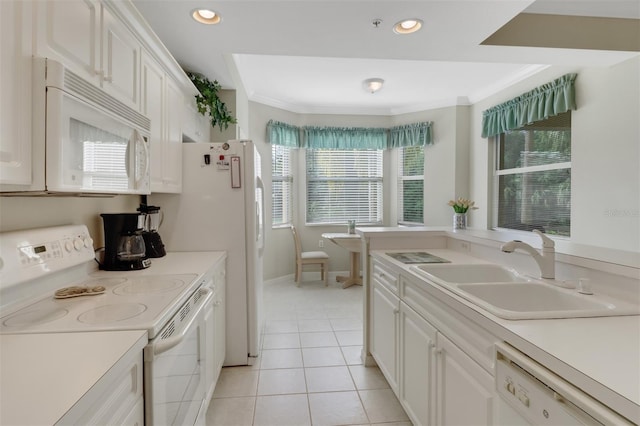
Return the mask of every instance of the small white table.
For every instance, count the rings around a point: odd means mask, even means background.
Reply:
[[[323,233],[322,237],[329,240],[338,245],[350,251],[350,276],[337,276],[336,280],[343,283],[343,288],[347,288],[353,285],[362,285],[362,279],[360,275],[360,259],[361,243],[360,236],[356,234],[340,233]]]

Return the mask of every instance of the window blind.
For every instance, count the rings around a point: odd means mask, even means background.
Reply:
[[[398,151],[398,222],[404,224],[424,224],[424,146],[412,146],[410,147],[400,148]]]
[[[292,170],[292,149],[288,147],[279,145],[272,145],[272,226],[279,226],[292,224],[293,175]]]
[[[307,195],[306,218],[307,223],[345,223],[349,220],[354,220],[359,224],[378,224],[382,222],[383,206],[382,150],[336,150],[306,149]]]

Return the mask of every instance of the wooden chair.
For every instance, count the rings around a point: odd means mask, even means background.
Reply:
[[[299,237],[295,227],[291,225],[291,229],[293,236],[295,245],[296,259],[295,276],[296,284],[299,288],[301,280],[303,265],[311,265],[315,264],[320,265],[321,279],[324,280],[325,286],[328,286],[328,267],[329,257],[327,253],[323,251],[302,251],[302,249]]]

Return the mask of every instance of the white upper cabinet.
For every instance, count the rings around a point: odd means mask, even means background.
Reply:
[[[32,185],[37,177],[32,167],[31,120],[31,58],[32,54],[31,47],[31,2],[0,1],[0,182],[3,190],[18,190]],[[44,190],[44,170],[40,170],[39,178]]]
[[[195,97],[197,90],[194,89],[193,94],[185,95],[185,106],[183,109],[183,135],[188,142],[207,142],[211,141],[210,134],[210,117],[208,115],[203,115],[198,112]]]
[[[139,110],[139,78],[141,45],[131,31],[102,3],[96,0],[76,0],[72,1],[39,1],[34,3],[37,9],[36,18],[36,55],[56,59],[85,79],[92,82],[132,108]]]
[[[183,100],[182,94],[177,86],[156,61],[144,50],[142,58],[142,69],[141,73],[142,81],[141,106],[143,114],[150,118],[151,122],[150,140],[151,144],[151,192],[179,193],[182,188],[182,152],[181,148],[182,138],[181,120]]]
[[[184,101],[182,92],[176,84],[171,79],[167,79],[166,89],[167,99],[167,107],[165,116],[167,124],[166,128],[167,136],[163,160],[163,179],[162,192],[181,192],[182,186],[182,112]]]
[[[105,90],[135,109],[139,109],[139,77],[141,45],[121,21],[115,18],[112,13],[102,5],[102,60],[101,64],[102,80],[102,85]]]

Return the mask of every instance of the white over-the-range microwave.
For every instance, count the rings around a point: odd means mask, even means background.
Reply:
[[[150,155],[149,138],[150,122],[148,118],[72,72],[59,62],[45,58],[33,58],[33,120],[32,137],[34,181],[30,187],[10,188],[5,185],[2,189],[5,194],[9,192],[39,194],[71,193],[89,195],[112,194],[150,194]]]

